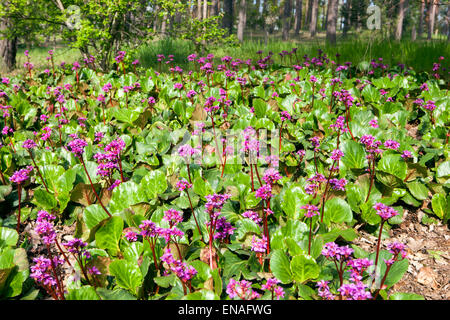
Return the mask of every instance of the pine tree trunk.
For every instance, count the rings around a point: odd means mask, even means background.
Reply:
[[[297,35],[298,35],[300,30],[301,30],[302,18],[302,4],[303,6],[302,0],[296,0],[296,6],[295,11],[296,9],[295,17],[294,30],[294,34]]]
[[[447,32],[447,41],[450,41],[450,3],[447,8],[446,24]]]
[[[282,39],[283,41],[287,41],[289,37],[290,22],[291,6],[291,0],[284,0],[283,23],[282,35]]]
[[[343,35],[346,36],[351,26],[351,18],[350,20],[351,14],[351,1],[349,0],[347,0],[345,6],[344,14],[343,31]]]
[[[312,1],[311,16],[310,26],[309,28],[310,36],[313,37],[316,35],[317,27],[318,6],[318,0],[314,0]]]
[[[10,38],[4,37],[6,38],[0,39],[0,55],[4,64],[9,71],[13,70],[16,65],[16,61],[17,47],[18,41],[17,37]],[[0,30],[4,30],[9,28],[9,22],[6,20],[2,20],[0,23]]]
[[[338,0],[328,0],[327,19],[327,27],[326,38],[329,43],[333,45],[336,45],[336,27],[338,15]]]
[[[425,0],[422,0],[421,2],[420,13],[419,24],[417,34],[418,32],[418,36],[420,39],[423,33],[424,17],[425,17],[424,12],[425,14]]]
[[[430,0],[429,9],[429,16],[428,35],[428,40],[431,40],[434,30],[435,19],[436,7],[436,1],[434,0]]]
[[[234,13],[233,6],[233,0],[224,0],[224,15],[222,20],[222,24],[223,28],[228,29],[228,33],[231,34],[233,33],[233,22],[234,18],[233,11]]]
[[[211,16],[215,16],[218,15],[219,10],[218,3],[219,5],[219,1],[217,0],[212,0],[211,11]]]
[[[202,20],[202,0],[198,0],[197,3],[197,19]]]
[[[315,0],[308,0],[307,4],[306,13],[305,25],[307,25],[309,26],[311,21],[311,17],[313,2]]]
[[[203,5],[203,18],[205,21],[208,17],[208,1],[206,0],[204,0]]]
[[[242,42],[244,38],[244,33],[246,22],[246,0],[240,0],[239,6],[238,19],[237,33],[237,37],[240,42]]]
[[[397,23],[395,35],[395,39],[398,41],[400,41],[402,37],[403,29],[403,25],[405,9],[405,0],[399,0],[399,4],[398,8],[399,10],[397,18]]]

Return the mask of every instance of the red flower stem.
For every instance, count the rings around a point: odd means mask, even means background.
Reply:
[[[257,167],[257,164],[253,164],[253,165],[255,169],[256,175],[260,184],[261,187],[263,184],[260,177]]]
[[[38,166],[37,165],[32,154],[31,150],[27,149],[27,150],[29,153],[33,163],[36,169],[38,174],[41,179],[44,186],[47,192],[49,192],[49,190],[42,176]]]
[[[92,285],[89,279],[84,266],[83,265],[82,260],[80,256],[79,257],[75,256],[75,253],[74,256],[85,278],[89,285]]]
[[[219,149],[217,138],[215,127],[214,119],[212,114],[210,112],[210,116],[212,124],[213,131],[215,144],[216,148],[216,155],[218,155]],[[223,166],[222,159],[220,158],[221,165]]]
[[[51,264],[51,269],[57,283],[57,285],[59,292],[61,300],[64,300],[64,291],[60,281],[59,277],[57,276],[56,269],[53,258],[53,256],[51,253],[50,247],[47,243],[47,250],[50,258]]]
[[[119,169],[121,177],[121,181],[124,182],[125,182],[124,176],[123,173],[121,161],[120,156],[119,154],[118,165],[119,165]]]
[[[19,235],[19,231],[21,219],[21,192],[22,190],[20,182],[18,185],[18,212],[17,223],[16,230]]]
[[[250,172],[251,180],[251,184],[252,192],[256,191],[255,190],[254,187],[254,182],[253,171],[253,167],[251,163],[250,164],[250,168],[251,174]]]
[[[69,260],[60,246],[60,245],[57,239],[55,239],[55,244],[56,244],[58,249],[63,256],[65,261],[69,264],[70,267],[72,267],[72,266]]]
[[[328,192],[329,186],[329,182],[333,173],[334,170],[333,169],[335,165],[336,161],[337,160],[334,160],[330,169],[329,175],[326,183],[324,192],[322,196],[322,200],[321,224],[323,221],[324,213],[324,209],[326,200],[326,196]]]
[[[369,163],[370,177],[370,183],[368,193],[365,202],[367,203],[368,200],[371,192],[372,187],[374,183],[375,171],[375,158],[371,159],[371,163]],[[370,165],[372,165],[372,168],[370,168]]]
[[[85,172],[88,178],[92,189],[99,203],[104,210],[108,215],[109,217],[113,217],[112,216],[103,204],[94,187],[92,181],[85,165],[84,161],[82,157],[80,157],[80,160],[83,166]]]
[[[312,227],[312,216],[310,219],[310,226],[309,235],[308,250],[308,255],[310,255],[311,247],[311,243]]]
[[[391,264],[387,266],[384,276],[380,284],[380,286],[377,290],[373,298],[374,301],[377,297],[381,289],[382,289],[388,274],[393,264]],[[394,264],[397,259],[397,254],[394,258]]]
[[[210,218],[210,222],[209,239],[209,256],[210,266],[211,270],[213,270],[212,257],[213,237],[213,222]]]
[[[152,251],[152,253],[154,261],[155,269],[158,270],[158,266],[156,254],[155,249],[155,245],[153,241],[150,241],[150,238],[147,238],[147,240],[149,244]]]
[[[192,184],[191,176],[190,172],[190,168],[189,163],[186,163],[188,176],[189,182],[190,183]]]
[[[198,231],[202,239],[202,242],[204,242],[203,234],[202,233],[197,220],[195,215],[194,210],[190,196],[187,190],[186,189],[186,193],[188,197],[189,202],[192,212],[192,214],[194,218]]]
[[[265,228],[266,232],[267,244],[267,254],[270,254],[270,238],[268,226],[268,213],[263,211],[264,219]],[[267,202],[267,209],[270,209],[270,199],[268,199]]]
[[[316,151],[314,151],[314,162],[316,173],[315,171],[316,175],[318,172],[318,168],[316,155]]]
[[[100,104],[102,105],[103,117],[103,121],[104,125],[106,125],[105,114],[105,106],[103,102]]]
[[[281,156],[282,142],[282,132],[283,122],[282,122],[280,127],[279,130],[279,157]]]
[[[381,241],[381,237],[384,223],[386,220],[382,220],[381,224],[380,225],[380,229],[378,237],[376,253],[376,256],[374,265],[375,269],[375,274],[377,270],[377,269],[379,254]],[[375,282],[375,277],[374,280]]]
[[[15,154],[16,152],[16,150],[12,141],[12,138],[10,137],[9,136],[10,144],[14,152]]]

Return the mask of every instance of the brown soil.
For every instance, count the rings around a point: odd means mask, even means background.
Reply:
[[[408,248],[408,253],[409,267],[403,278],[390,289],[388,295],[396,292],[413,293],[421,295],[427,300],[446,300],[450,299],[450,253],[448,249],[450,246],[450,231],[447,225],[443,225],[441,221],[436,224],[424,225],[419,222],[424,213],[422,211],[412,212],[405,210],[404,219],[402,223],[394,227],[389,231],[390,237],[382,242],[382,247],[388,243],[396,241],[406,244]],[[377,237],[367,233],[364,231],[360,231],[360,237],[354,243],[367,251],[372,252],[376,251]]]

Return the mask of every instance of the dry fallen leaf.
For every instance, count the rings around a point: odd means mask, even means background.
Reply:
[[[422,284],[428,286],[430,286],[434,288],[437,288],[438,284],[437,285],[436,278],[437,276],[435,272],[429,267],[422,267],[419,271],[418,275],[417,276],[417,281]]]

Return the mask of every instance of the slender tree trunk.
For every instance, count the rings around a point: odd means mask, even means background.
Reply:
[[[0,55],[4,64],[9,71],[13,70],[16,65],[17,44],[18,40],[16,36],[11,38],[6,37],[0,40]],[[2,20],[0,23],[0,31],[10,28],[10,24],[8,20]]]
[[[166,35],[167,23],[167,16],[164,16],[162,19],[161,26],[161,30],[160,30],[162,38],[163,37],[167,36]]]
[[[282,39],[283,41],[287,41],[289,37],[290,24],[291,10],[291,0],[284,0],[283,22],[282,35]]]
[[[450,41],[450,3],[447,8],[446,24],[447,32],[447,41]]]
[[[316,1],[314,0],[308,0],[307,5],[306,14],[306,18],[305,25],[308,25],[309,27],[311,20],[312,9],[313,5],[313,1]]]
[[[310,26],[309,28],[310,36],[313,37],[316,35],[317,27],[318,7],[318,0],[313,0],[312,4],[311,13],[311,17]]]
[[[302,0],[296,0],[296,4],[295,11],[296,9],[295,15],[294,30],[294,34],[297,35],[298,35],[300,30],[301,30],[302,18],[302,4],[303,6]]]
[[[246,0],[240,0],[239,6],[238,19],[239,19],[237,29],[237,37],[240,42],[242,42],[244,38],[244,33],[246,22]]]
[[[398,42],[399,41],[402,39],[403,28],[403,24],[405,12],[405,0],[399,0],[399,4],[398,8],[399,12],[398,11],[396,30],[395,34],[395,38]]]
[[[208,1],[206,0],[204,0],[203,5],[203,18],[205,21],[208,17]]]
[[[202,20],[202,0],[198,0],[197,3],[197,19]]]
[[[428,8],[429,13],[428,38],[426,39],[431,40],[432,38],[432,37],[434,30],[435,19],[436,7],[436,1],[434,0],[430,0],[429,9]]]
[[[329,43],[333,45],[336,45],[336,27],[338,15],[338,0],[328,0],[327,19],[327,27],[326,38]]]
[[[219,11],[219,1],[217,0],[212,0],[211,11],[211,16],[215,16],[218,15]]]
[[[422,0],[421,2],[420,13],[419,24],[417,34],[418,32],[418,36],[420,39],[423,33],[423,29],[425,13],[425,0]]]
[[[234,8],[233,1],[234,0],[224,0],[224,15],[222,20],[222,24],[223,28],[228,29],[228,33],[231,34],[233,33],[233,22],[234,18],[233,11],[234,13],[233,6]]]
[[[351,18],[350,20],[351,14],[351,2],[350,0],[346,0],[345,8],[344,13],[343,31],[343,35],[346,36],[351,26]]]
[[[417,37],[417,31],[415,25],[412,26],[411,35],[411,41],[416,41]]]

